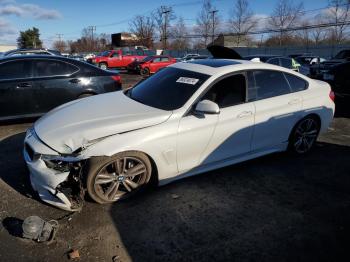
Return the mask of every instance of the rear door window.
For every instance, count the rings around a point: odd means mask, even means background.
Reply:
[[[162,57],[161,60],[163,62],[168,62],[169,60],[169,58],[167,57]]]
[[[289,84],[286,79],[283,73],[278,71],[268,70],[258,70],[249,72],[250,76],[249,77],[249,83],[250,87],[248,89],[248,100],[251,101],[264,99],[268,98],[282,95],[290,93],[291,91]]]
[[[0,64],[0,80],[18,79],[31,77],[30,70],[30,61],[20,60],[18,61],[14,61],[6,62],[2,64]]]
[[[307,89],[308,83],[304,80],[296,76],[286,73],[284,73],[285,76],[289,84],[292,91],[293,92],[303,91],[303,90]]]
[[[238,74],[231,76],[227,77],[215,84],[204,96],[201,100],[209,100],[214,102],[218,104],[220,108],[230,107],[245,102],[246,88],[246,82],[244,74]]]
[[[80,70],[79,69],[79,68],[71,64],[65,62],[54,60],[37,60],[35,61],[34,62],[34,76],[37,77],[42,77],[61,76],[70,75]]]

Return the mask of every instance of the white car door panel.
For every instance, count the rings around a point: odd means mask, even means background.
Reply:
[[[256,110],[255,119],[254,134],[252,144],[252,150],[254,151],[277,145],[287,141],[291,130],[299,118],[301,107],[302,109],[302,101],[299,95],[295,93],[285,95],[261,100],[254,102]]]
[[[253,131],[255,107],[253,103],[244,103],[241,104],[221,109],[219,116],[219,120],[212,138],[209,145],[201,157],[201,164],[209,164],[215,162],[249,153],[251,145],[251,140]]]
[[[292,93],[289,83],[283,73],[271,70],[258,70],[248,74],[249,84],[249,99],[253,100],[255,105],[255,122],[252,143],[252,151],[257,151],[262,150],[276,146],[288,141],[289,136],[292,129],[300,117],[302,108],[302,96],[297,92]]]
[[[181,119],[179,123],[178,133],[177,138],[177,156],[178,168],[179,172],[187,171],[199,165],[200,157],[207,146],[214,132],[219,117],[218,114],[206,114],[201,116],[191,115],[186,116]]]

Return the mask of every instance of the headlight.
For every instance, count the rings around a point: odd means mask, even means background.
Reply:
[[[71,168],[76,162],[80,161],[80,160],[70,156],[63,156],[45,155],[41,155],[40,158],[41,159],[44,161],[47,167],[62,172],[69,172]]]

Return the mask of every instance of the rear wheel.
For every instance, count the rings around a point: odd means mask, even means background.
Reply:
[[[150,69],[146,67],[147,68],[142,69],[141,71],[141,75],[144,76],[149,76],[150,74]]]
[[[298,154],[304,154],[310,151],[314,145],[317,139],[320,129],[320,123],[318,119],[316,117],[312,116],[308,116],[303,119],[297,123],[292,132],[289,143],[289,149],[293,152],[297,153]]]
[[[115,156],[92,159],[90,161],[90,166],[87,177],[87,189],[89,194],[92,199],[101,204],[106,203],[114,202],[132,195],[137,192],[148,183],[151,177],[152,169],[150,161],[146,155],[142,153],[134,151],[130,151],[117,154]]]

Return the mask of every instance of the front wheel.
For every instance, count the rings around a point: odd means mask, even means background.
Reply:
[[[87,189],[88,193],[92,199],[101,204],[113,202],[130,196],[138,191],[150,181],[152,169],[150,161],[146,155],[142,153],[134,151],[130,151],[117,154],[111,157],[107,157],[92,159],[90,161],[90,167],[87,176]]]
[[[314,145],[317,139],[320,129],[320,125],[319,121],[315,117],[309,116],[308,116],[297,123],[292,132],[289,142],[289,149],[293,152],[297,153],[298,154],[304,154],[310,151]]]
[[[101,69],[106,70],[108,69],[108,67],[106,63],[100,63],[99,66]]]

